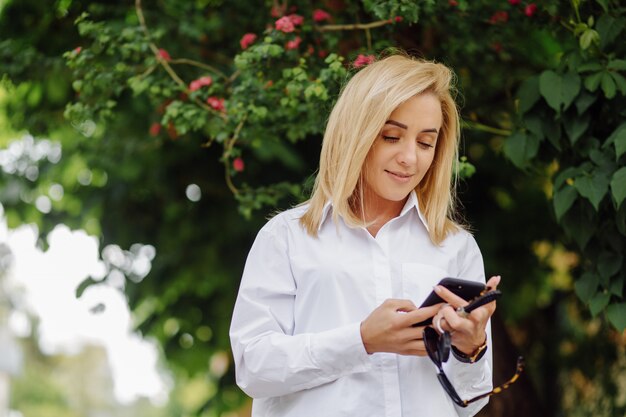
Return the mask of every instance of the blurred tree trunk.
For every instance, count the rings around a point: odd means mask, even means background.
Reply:
[[[540,415],[544,415],[544,408],[533,384],[525,369],[518,381],[499,394],[490,397],[490,403],[476,415],[479,417],[510,417]],[[499,385],[506,381],[513,375],[519,353],[508,333],[505,325],[497,311],[491,321],[494,350],[493,354],[494,374],[493,380],[494,386]]]

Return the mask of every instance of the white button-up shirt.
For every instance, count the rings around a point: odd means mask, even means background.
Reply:
[[[233,316],[230,333],[238,386],[253,399],[252,417],[318,417],[345,416],[364,417],[473,416],[486,404],[487,398],[462,408],[454,404],[439,383],[435,366],[428,357],[406,356],[389,353],[367,354],[360,335],[360,323],[385,300],[391,298],[409,299],[419,306],[441,278],[454,277],[485,282],[482,257],[473,236],[464,231],[449,235],[439,247],[431,243],[415,194],[411,193],[400,215],[386,223],[373,238],[363,227],[349,228],[341,219],[338,225],[332,219],[330,203],[325,208],[318,238],[310,237],[299,222],[307,206],[290,209],[274,217],[260,230],[247,259]],[[461,363],[451,356],[443,368],[462,399],[467,399],[492,389],[492,355],[489,349],[481,360],[473,364]],[[487,331],[489,347],[491,340],[489,325]]]

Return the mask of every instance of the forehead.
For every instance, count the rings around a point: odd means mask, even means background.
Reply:
[[[410,98],[396,107],[391,113],[389,119],[404,125],[408,128],[417,127],[439,128],[441,126],[443,117],[442,114],[441,103],[438,97],[431,93],[425,93]],[[422,126],[425,124],[429,126]]]

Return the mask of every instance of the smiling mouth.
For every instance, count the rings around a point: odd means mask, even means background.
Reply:
[[[384,171],[398,178],[405,179],[409,178],[413,176],[413,174],[405,174],[397,172],[389,171],[390,170],[386,170]]]

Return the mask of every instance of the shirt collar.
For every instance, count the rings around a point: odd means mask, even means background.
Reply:
[[[410,211],[414,209],[427,231],[429,231],[429,227],[427,222],[424,216],[419,207],[418,199],[415,191],[413,190],[409,195],[401,212],[398,217],[402,217]]]
[[[328,201],[327,201],[323,208],[323,209],[320,221],[318,228],[318,231],[321,230],[322,226],[332,207],[332,204],[330,200]]]
[[[417,196],[415,191],[413,190],[409,195],[401,212],[398,218],[403,216],[413,209],[415,210],[419,218],[423,224],[427,231],[429,231],[429,227],[422,212],[420,211]],[[332,204],[330,200],[324,205],[319,225],[318,230],[320,230],[332,208]]]

